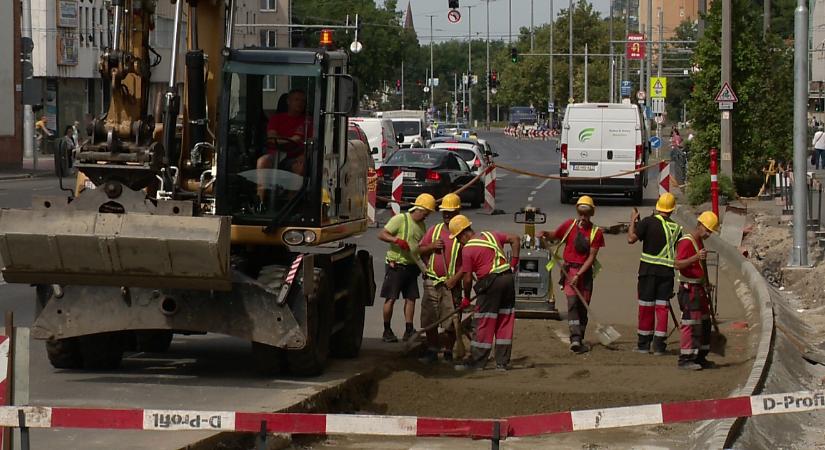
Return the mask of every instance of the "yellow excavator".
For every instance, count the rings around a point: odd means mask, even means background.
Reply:
[[[178,0],[174,5],[174,28],[168,87],[154,106],[150,105],[149,88],[156,57],[149,40],[158,0],[112,0],[113,45],[100,55],[99,72],[108,85],[110,101],[107,112],[92,122],[92,139],[77,153],[78,184],[71,197],[34,198],[32,208],[0,210],[0,253],[3,276],[8,283],[24,283],[36,286],[36,316],[31,335],[46,341],[49,360],[55,368],[112,369],[120,364],[124,351],[165,351],[175,334],[219,333],[251,341],[254,362],[264,373],[286,369],[296,375],[310,376],[321,373],[329,356],[356,357],[361,348],[365,308],[373,302],[375,289],[372,255],[345,240],[367,229],[367,172],[372,160],[366,147],[347,140],[348,116],[357,112],[357,82],[348,74],[349,54],[328,48],[308,49],[234,48],[233,43],[235,0]],[[265,89],[273,80],[305,100],[269,115]],[[296,132],[281,132],[289,124]]]

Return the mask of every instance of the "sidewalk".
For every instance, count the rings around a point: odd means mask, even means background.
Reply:
[[[52,155],[40,155],[38,159],[36,170],[34,167],[34,161],[31,159],[23,158],[22,169],[0,169],[0,180],[13,180],[40,177],[54,176],[54,159]]]

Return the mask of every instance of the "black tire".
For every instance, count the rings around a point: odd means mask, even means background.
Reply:
[[[165,353],[169,348],[173,339],[173,332],[165,330],[150,330],[148,331],[144,331],[136,332],[136,350],[141,352],[158,353]]]
[[[57,369],[80,369],[83,365],[83,361],[78,340],[78,338],[62,339],[50,340],[46,342],[46,348],[47,356],[51,365]]]
[[[112,370],[118,368],[122,360],[125,340],[124,334],[120,332],[110,332],[84,336],[79,338],[80,353],[83,361],[83,368],[89,370]]]
[[[560,203],[563,204],[570,204],[572,200],[572,192],[561,188],[560,191]]]
[[[355,268],[353,276],[344,278],[344,282],[351,279],[349,286],[349,295],[339,301],[341,309],[342,313],[343,328],[333,335],[330,346],[331,355],[340,358],[354,358],[358,356],[363,340],[363,333],[365,321],[365,307],[368,295],[365,278],[361,268],[353,258],[351,262]]]
[[[643,196],[644,198],[643,191],[643,187],[640,186],[638,189],[633,192],[631,196],[632,202],[635,206],[641,206],[643,202]]]
[[[323,372],[329,356],[331,333],[334,315],[334,307],[332,295],[329,283],[323,271],[316,269],[315,292],[311,295],[306,303],[307,311],[307,343],[303,349],[287,351],[287,365],[290,372],[297,376],[317,376]]]
[[[284,367],[284,363],[285,351],[280,348],[257,342],[252,342],[252,351],[254,364],[256,371],[262,375],[271,376],[280,374]]]
[[[471,208],[479,208],[483,205],[484,201],[484,192],[483,188],[480,192],[475,195],[473,199],[470,203]]]

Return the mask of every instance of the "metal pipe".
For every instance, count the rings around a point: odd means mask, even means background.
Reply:
[[[114,20],[113,33],[113,49],[116,53],[120,48],[120,39],[122,23],[122,11],[121,0],[113,0],[112,3],[114,7],[113,16]]]
[[[584,64],[584,103],[588,103],[588,67],[589,59],[587,54],[588,52],[588,45],[589,44],[585,43]]]
[[[568,77],[569,76],[569,94],[568,103],[573,97],[573,82],[574,78],[573,73],[573,17],[574,13],[573,6],[573,0],[569,0],[568,19],[569,37]]]
[[[793,213],[793,246],[790,263],[791,266],[808,266],[808,254],[806,212],[803,205],[807,204],[806,174],[807,166],[807,106],[808,84],[808,10],[806,0],[797,0],[797,7],[795,11],[794,58],[794,162],[793,172],[794,176],[793,202],[795,206]]]
[[[434,83],[433,58],[433,43],[434,39],[433,32],[433,21],[434,15],[429,15],[430,21],[430,78],[429,82],[430,86],[430,103],[433,116],[435,112],[434,95]]]
[[[228,17],[226,26],[227,28],[225,39],[225,49],[231,49],[232,47],[233,41],[235,13],[235,0],[229,0],[228,6]]]
[[[472,10],[473,6],[468,6],[468,79],[469,88],[468,91],[468,127],[472,122],[473,105],[472,102],[472,79],[469,77],[472,72],[472,34],[471,30]],[[489,72],[488,70],[487,75],[489,80]]]
[[[179,46],[181,17],[183,0],[177,0],[175,8],[172,48],[171,50],[170,73],[168,87],[173,88],[176,86],[177,80],[176,74],[177,66],[177,59]]]

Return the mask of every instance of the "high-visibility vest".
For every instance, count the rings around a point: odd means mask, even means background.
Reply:
[[[665,245],[658,254],[653,255],[642,252],[640,260],[645,263],[663,266],[673,268],[675,260],[675,248],[677,237],[682,231],[682,227],[678,224],[674,222],[665,220],[662,216],[657,214],[653,216],[659,220],[662,225],[666,240]]]
[[[436,253],[431,253],[427,269],[427,276],[435,280],[436,285],[445,281],[455,275],[455,270],[459,252],[459,245],[455,237],[452,241],[450,259],[446,268],[447,274],[446,276],[440,277],[435,273],[435,263]],[[434,227],[432,238],[433,240],[441,238],[441,233],[444,225],[443,222],[438,224]]]
[[[492,274],[502,273],[510,269],[510,266],[507,261],[506,257],[503,252],[499,247],[495,238],[490,232],[482,232],[482,238],[475,238],[468,241],[464,247],[481,247],[490,249],[495,252],[495,257],[490,272]]]
[[[405,242],[409,243],[410,236],[410,232],[411,224],[412,220],[409,212],[402,213],[402,215],[404,220],[399,237],[405,241]],[[405,250],[402,250],[399,248],[400,252]],[[391,245],[396,245],[395,243]],[[388,263],[390,261],[387,259]]]
[[[546,268],[549,272],[557,263],[562,261],[559,251],[561,247],[567,240],[572,231],[577,225],[579,221],[575,220],[568,229],[560,242],[556,245],[549,262],[547,263]],[[590,233],[589,240],[590,244],[592,244],[600,227],[593,225]],[[601,265],[597,259],[595,259],[592,266],[593,272],[593,277],[595,277],[601,269]]]
[[[706,275],[703,268],[703,276],[700,278],[692,278],[683,276],[680,271],[679,276],[679,281],[683,283],[696,284],[700,284],[704,285],[706,280]],[[699,253],[699,249],[698,245],[692,235],[689,234],[679,239],[679,243],[683,240],[689,240],[691,243],[697,255]]]

